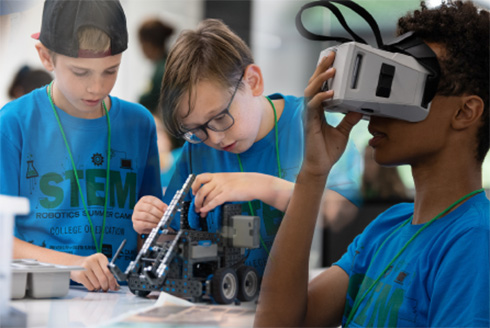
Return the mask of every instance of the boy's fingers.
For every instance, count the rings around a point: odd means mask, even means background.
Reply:
[[[335,57],[335,52],[330,52],[325,58],[324,56],[317,66],[305,90],[304,95],[307,98],[313,97],[319,92],[320,92],[323,85],[328,79],[332,78],[335,74],[335,68],[331,67],[334,61]]]
[[[199,190],[203,184],[205,184],[209,183],[212,179],[213,174],[204,173],[203,174],[199,174],[195,179],[191,186],[192,192],[194,196]]]
[[[361,120],[363,116],[361,113],[353,112],[348,112],[341,121],[336,128],[338,130],[347,137],[348,137],[353,127]]]
[[[87,288],[87,290],[91,291],[95,289],[95,288],[86,274],[86,272],[84,271],[79,271],[75,272],[72,272],[72,280],[76,281],[76,282],[80,283]]]
[[[206,213],[212,210],[218,206],[223,204],[225,202],[216,197],[211,200],[205,205],[200,209],[201,213]]]
[[[146,212],[153,215],[157,216],[161,216],[168,206],[160,200],[156,199],[150,203],[146,203],[141,205],[140,211]]]
[[[138,213],[133,216],[133,221],[144,223],[148,223],[153,224],[158,223],[163,215],[163,212],[162,215],[150,215],[147,213]]]
[[[155,204],[144,203],[146,204],[140,204],[137,209],[135,206],[135,210],[133,213],[133,219],[141,220],[145,221],[146,220],[159,220],[163,215],[165,211],[168,206],[164,203],[160,201],[160,202],[157,207]]]
[[[118,283],[116,278],[111,274],[111,276],[109,278],[109,285],[110,289],[116,291],[120,289],[120,287]]]
[[[148,196],[143,196],[138,202],[135,207],[136,207],[147,204],[156,204],[161,203],[161,200],[154,196],[152,196],[146,195]]]
[[[314,72],[311,78],[310,79],[309,83],[320,74],[325,71],[333,64],[335,57],[335,52],[330,52],[329,54],[321,59]]]
[[[141,216],[133,215],[132,221],[134,230],[140,234],[149,232],[158,224],[159,220],[154,217],[150,217],[145,215]]]
[[[100,266],[100,262],[97,262],[92,269],[96,278],[98,282],[100,287],[99,289],[102,289],[103,291],[107,291],[109,287],[109,283],[107,278],[105,274]]]
[[[114,276],[110,271],[107,266],[108,264],[108,259],[106,258],[100,262],[101,267],[103,272],[107,279],[108,285],[108,289],[115,290],[119,289],[118,288],[117,280],[116,280]]]
[[[211,193],[213,192],[216,187],[214,184],[208,183],[207,183],[200,188],[195,197],[195,206],[196,212],[199,212],[201,208],[205,205],[206,200],[209,198]]]
[[[209,192],[203,202],[203,203],[201,210],[203,210],[202,208],[207,212],[211,211],[213,209],[217,206],[223,204],[225,200],[222,199],[225,198],[224,191],[224,190],[219,188],[215,188]],[[229,191],[227,194],[230,195]]]
[[[323,112],[323,108],[322,103],[323,102],[328,99],[332,98],[334,93],[333,90],[329,90],[324,92],[320,92],[311,97],[308,103],[308,112],[312,111],[312,110],[316,111],[320,109],[321,108]]]
[[[133,222],[133,226],[134,230],[140,234],[147,234],[151,232],[153,228],[155,228],[157,225],[159,221],[157,222],[150,222],[136,221],[138,222]]]
[[[88,290],[92,291],[100,289],[100,284],[92,269],[91,268],[87,268],[85,272],[85,275],[89,282],[92,287],[92,288]]]
[[[307,98],[314,96],[317,94],[322,92],[321,90],[324,83],[329,79],[333,77],[334,77],[335,73],[336,72],[334,68],[329,68],[329,69],[321,73],[312,79],[311,81],[306,88],[304,94]]]
[[[164,211],[168,207],[167,206],[163,201],[156,197],[152,196],[143,196],[137,203],[134,208],[135,211],[143,212],[147,212],[151,213],[155,211],[160,211],[160,212]]]

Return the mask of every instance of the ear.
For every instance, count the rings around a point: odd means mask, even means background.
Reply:
[[[49,51],[43,44],[39,42],[35,46],[42,64],[49,72],[53,71],[55,67],[53,59]]]
[[[264,83],[260,67],[254,64],[249,64],[245,70],[243,81],[249,85],[252,92],[253,96],[260,96],[263,94],[264,90]]]
[[[475,124],[478,124],[483,113],[484,107],[484,102],[479,96],[473,95],[461,97],[461,104],[460,108],[456,111],[452,121],[452,127],[457,130],[461,130],[469,127]]]

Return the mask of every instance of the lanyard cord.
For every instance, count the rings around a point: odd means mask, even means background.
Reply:
[[[105,228],[107,208],[108,198],[108,192],[110,172],[110,157],[111,135],[111,129],[110,120],[107,108],[103,99],[102,104],[105,111],[105,115],[107,119],[108,131],[108,141],[107,158],[106,181],[105,195],[104,208],[102,230],[101,232],[100,243],[98,243],[95,234],[95,230],[90,216],[88,210],[83,194],[74,160],[63,128],[55,107],[52,95],[52,89],[53,83],[52,81],[48,87],[48,97],[57,121],[66,147],[70,158],[80,195],[84,208],[86,214],[90,225],[92,237],[93,238],[97,253],[101,253],[102,249]]]
[[[266,98],[272,106],[274,114],[274,124],[275,142],[276,158],[278,169],[278,177],[282,179],[282,171],[280,162],[279,149],[278,129],[277,122],[278,122],[276,109],[275,106],[269,97],[266,97]],[[243,174],[244,171],[240,156],[237,154],[238,161],[240,169],[240,170]],[[262,244],[262,245],[268,254],[270,255],[270,253],[261,236],[260,235],[260,240]],[[252,216],[255,216],[251,201],[248,201],[249,210],[250,210]]]
[[[371,290],[372,290],[386,272],[394,262],[408,246],[418,235],[436,220],[446,214],[456,206],[460,203],[466,200],[476,194],[484,191],[484,189],[480,189],[472,192],[462,197],[456,201],[429,221],[424,224],[405,244],[388,264],[373,283],[366,291],[361,298],[357,298],[349,315],[345,325],[347,327],[353,318],[354,313],[356,312],[360,304]],[[382,248],[389,238],[393,235],[399,230],[406,225],[412,221],[413,215],[412,215],[388,236],[380,246],[374,255],[366,272],[368,272],[375,259]]]

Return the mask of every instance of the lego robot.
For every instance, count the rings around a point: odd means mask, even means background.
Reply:
[[[159,223],[147,237],[135,260],[130,262],[125,272],[121,271],[114,263],[124,246],[125,240],[120,246],[108,267],[119,281],[127,281],[130,291],[138,296],[144,297],[153,291],[164,291],[173,295],[195,302],[209,301],[220,304],[228,304],[241,301],[251,301],[257,296],[260,283],[256,269],[245,264],[246,255],[249,249],[258,248],[260,239],[260,219],[256,216],[241,216],[241,204],[224,204],[221,209],[221,221],[218,229],[209,229],[205,221],[201,222],[202,230],[190,229],[188,218],[190,203],[183,200],[196,176],[190,175],[180,190],[176,193]],[[168,228],[177,213],[180,213],[181,227],[176,233]]]

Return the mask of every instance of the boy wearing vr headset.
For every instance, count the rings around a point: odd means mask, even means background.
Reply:
[[[180,35],[169,55],[162,85],[161,102],[164,123],[169,132],[186,140],[183,150],[163,201],[154,197],[143,197],[136,206],[133,218],[135,230],[141,233],[149,233],[161,219],[169,202],[191,173],[198,175],[192,186],[196,212],[203,216],[225,202],[243,202],[243,212],[261,217],[261,247],[249,251],[246,264],[256,268],[260,277],[263,272],[270,248],[293,188],[293,183],[299,170],[303,152],[303,128],[301,118],[304,98],[276,94],[264,97],[264,81],[260,68],[255,64],[249,47],[221,21],[209,19],[204,21],[195,31],[188,31]],[[327,185],[326,198],[347,208],[357,208],[354,204],[357,199],[360,171],[356,165],[359,155],[352,143],[342,163],[337,164]],[[179,230],[179,220],[175,219],[171,227]],[[208,215],[208,227],[211,219]],[[216,216],[216,221],[222,219]]]
[[[47,86],[38,89],[6,105],[0,112],[0,193],[30,198],[31,213],[15,220],[14,258],[33,258],[42,262],[85,267],[85,271],[72,271],[70,279],[82,284],[89,290],[116,290],[119,286],[107,267],[108,259],[112,257],[120,243],[125,239],[129,242],[127,257],[120,257],[120,264],[127,265],[137,254],[137,234],[132,227],[131,217],[136,200],[143,195],[162,196],[159,175],[159,168],[155,124],[151,114],[141,105],[130,103],[109,95],[115,83],[123,52],[127,47],[127,31],[125,15],[119,1],[45,0],[41,32],[32,36],[40,41],[35,46],[44,67],[55,74],[55,80]]]
[[[489,148],[489,13],[474,6],[471,2],[452,1],[430,10],[425,6],[399,20],[399,33],[413,32],[427,44],[437,56],[441,70],[439,84],[426,119],[415,123],[392,118],[371,116],[368,129],[373,136],[369,143],[374,149],[374,159],[381,165],[411,164],[416,191],[414,203],[394,206],[379,216],[352,243],[341,259],[310,282],[308,278],[308,253],[324,184],[332,166],[342,153],[352,127],[362,118],[360,113],[348,113],[337,128],[330,127],[324,119],[322,102],[333,97],[333,90],[321,91],[322,83],[343,72],[331,69],[335,55],[331,53],[321,61],[304,92],[309,99],[307,117],[306,155],[289,206],[275,241],[263,280],[255,322],[255,326],[317,326],[396,327],[489,327],[489,314],[489,215],[490,203],[482,188],[482,163]]]

